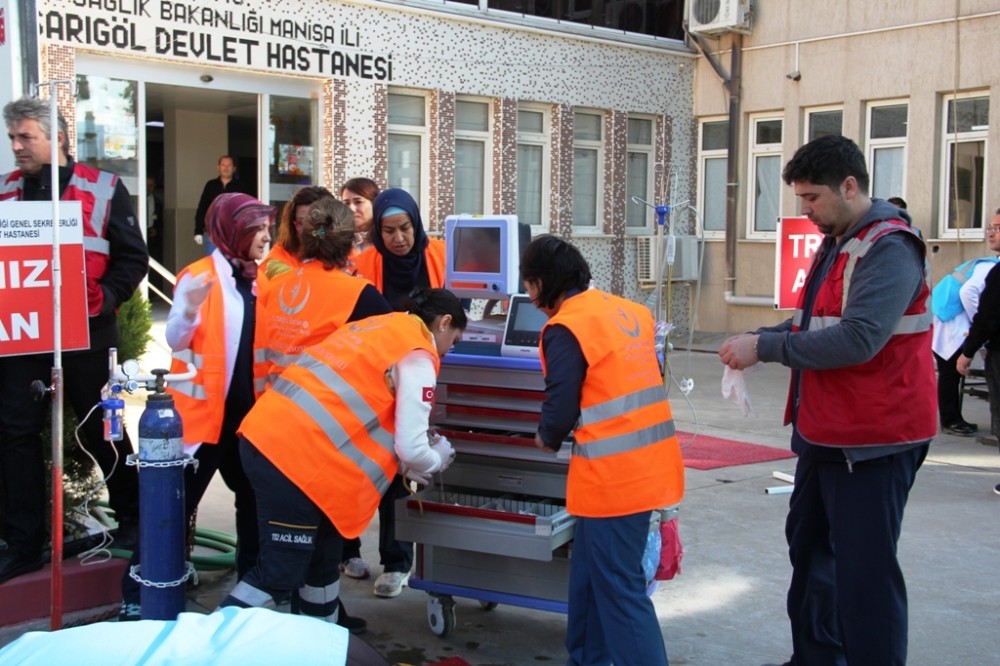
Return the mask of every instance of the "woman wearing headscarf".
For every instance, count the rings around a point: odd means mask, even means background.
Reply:
[[[410,194],[400,188],[390,188],[378,194],[373,204],[373,221],[372,246],[353,258],[358,273],[372,281],[395,311],[404,309],[407,297],[413,289],[421,287],[444,287],[445,242],[427,237],[417,204]],[[385,598],[397,597],[408,581],[413,561],[413,543],[395,540],[395,500],[409,494],[401,477],[397,477],[379,505],[380,528],[379,551],[383,572],[374,583],[374,595]]]
[[[357,255],[354,260],[358,273],[372,281],[393,308],[398,311],[403,309],[403,304],[409,293],[416,287],[443,287],[445,274],[445,242],[427,237],[417,204],[411,195],[402,189],[392,188],[381,192],[376,198],[373,205],[373,246]]]
[[[373,245],[373,204],[380,192],[378,185],[369,178],[358,177],[350,179],[343,184],[340,190],[340,198],[343,203],[349,206],[354,215],[355,232],[354,249],[355,254],[359,254]]]
[[[183,422],[183,439],[187,450],[199,463],[185,468],[185,513],[190,520],[217,469],[235,496],[237,544],[237,574],[240,578],[255,564],[259,545],[255,493],[242,467],[236,429],[253,404],[253,341],[258,263],[267,251],[276,210],[243,193],[224,193],[211,202],[205,220],[216,250],[186,267],[179,274],[166,327],[166,339],[173,356],[171,372],[184,372],[190,361],[198,371],[192,380],[172,383],[167,389]],[[120,620],[140,619],[139,586],[127,573],[123,577],[123,600]],[[133,554],[134,562],[142,561],[137,547]]]
[[[446,469],[455,454],[447,440],[428,434],[432,397],[442,357],[460,336],[468,321],[458,299],[445,289],[415,291],[406,313],[395,312],[344,325],[320,343],[305,350],[269,390],[264,393],[239,428],[245,469],[257,493],[262,532],[261,550],[257,564],[220,605],[271,607],[291,595],[293,611],[333,622],[338,622],[341,537],[357,537],[368,525],[391,480],[401,471],[416,481],[426,483],[430,474]]]

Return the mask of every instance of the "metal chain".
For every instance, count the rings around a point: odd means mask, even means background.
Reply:
[[[147,461],[139,459],[139,454],[134,453],[126,455],[126,465],[129,466],[159,468],[167,468],[177,466],[182,466],[193,465],[193,471],[197,472],[199,461],[189,454],[183,454],[183,458],[167,461]]]
[[[187,561],[185,574],[178,580],[167,582],[156,582],[143,579],[140,575],[141,564],[129,566],[129,577],[144,586],[160,589],[166,589],[176,587],[185,584],[189,578],[193,579],[193,584],[198,585],[198,575],[196,570],[191,562]]]

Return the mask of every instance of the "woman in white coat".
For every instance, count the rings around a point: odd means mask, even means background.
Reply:
[[[241,465],[236,430],[254,403],[253,366],[257,264],[267,251],[276,210],[244,193],[224,193],[213,201],[206,216],[206,225],[217,249],[180,271],[166,328],[166,339],[173,352],[173,371],[181,372],[189,361],[198,369],[192,381],[174,383],[168,388],[183,423],[183,436],[186,452],[193,455],[199,465],[185,468],[185,512],[191,518],[217,469],[235,496],[237,544],[237,574],[239,578],[255,565],[259,544],[255,493]],[[139,587],[127,574],[123,578],[123,599],[120,620],[140,619]],[[137,548],[132,561],[139,560]]]

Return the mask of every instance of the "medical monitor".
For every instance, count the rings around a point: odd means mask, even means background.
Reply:
[[[501,349],[501,356],[510,357],[539,357],[539,351],[541,331],[548,319],[547,315],[538,309],[527,295],[519,294],[511,297]]]
[[[520,289],[519,269],[522,231],[515,215],[488,215],[484,216],[455,215],[445,218],[446,259],[445,287],[461,298],[506,299]]]

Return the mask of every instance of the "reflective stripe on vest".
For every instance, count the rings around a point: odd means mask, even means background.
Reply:
[[[930,312],[902,316],[900,321],[892,333],[893,335],[904,334],[922,333],[930,329],[932,325],[932,316]],[[826,329],[841,323],[841,317],[831,316],[815,316],[810,319],[808,328],[805,330],[812,331]]]
[[[82,178],[74,171],[67,185],[92,195],[94,199],[93,210],[89,222],[93,235],[99,238],[104,238],[110,211],[111,202],[114,194],[117,177],[113,174],[103,171],[98,171],[98,176],[95,182]],[[109,253],[105,247],[104,254]]]
[[[171,389],[194,399],[201,400],[207,400],[207,395],[203,384],[196,384],[191,380],[183,380],[169,384]],[[171,356],[182,363],[189,363],[195,367],[199,372],[203,370],[203,358],[201,354],[196,354],[189,348],[179,351],[173,352]]]
[[[290,400],[317,424],[333,445],[361,470],[381,493],[385,493],[391,481],[379,466],[352,443],[349,435],[318,399],[303,387],[285,377],[281,377],[272,385],[272,389]],[[389,454],[394,456],[393,434],[381,427],[377,415],[370,409],[362,396],[333,369],[307,354],[303,354],[297,365],[309,372],[343,400],[346,407],[364,424],[370,437]]]
[[[583,444],[574,444],[572,448],[572,455],[591,460],[639,449],[673,436],[677,433],[672,418],[643,429],[612,437],[606,437]]]

